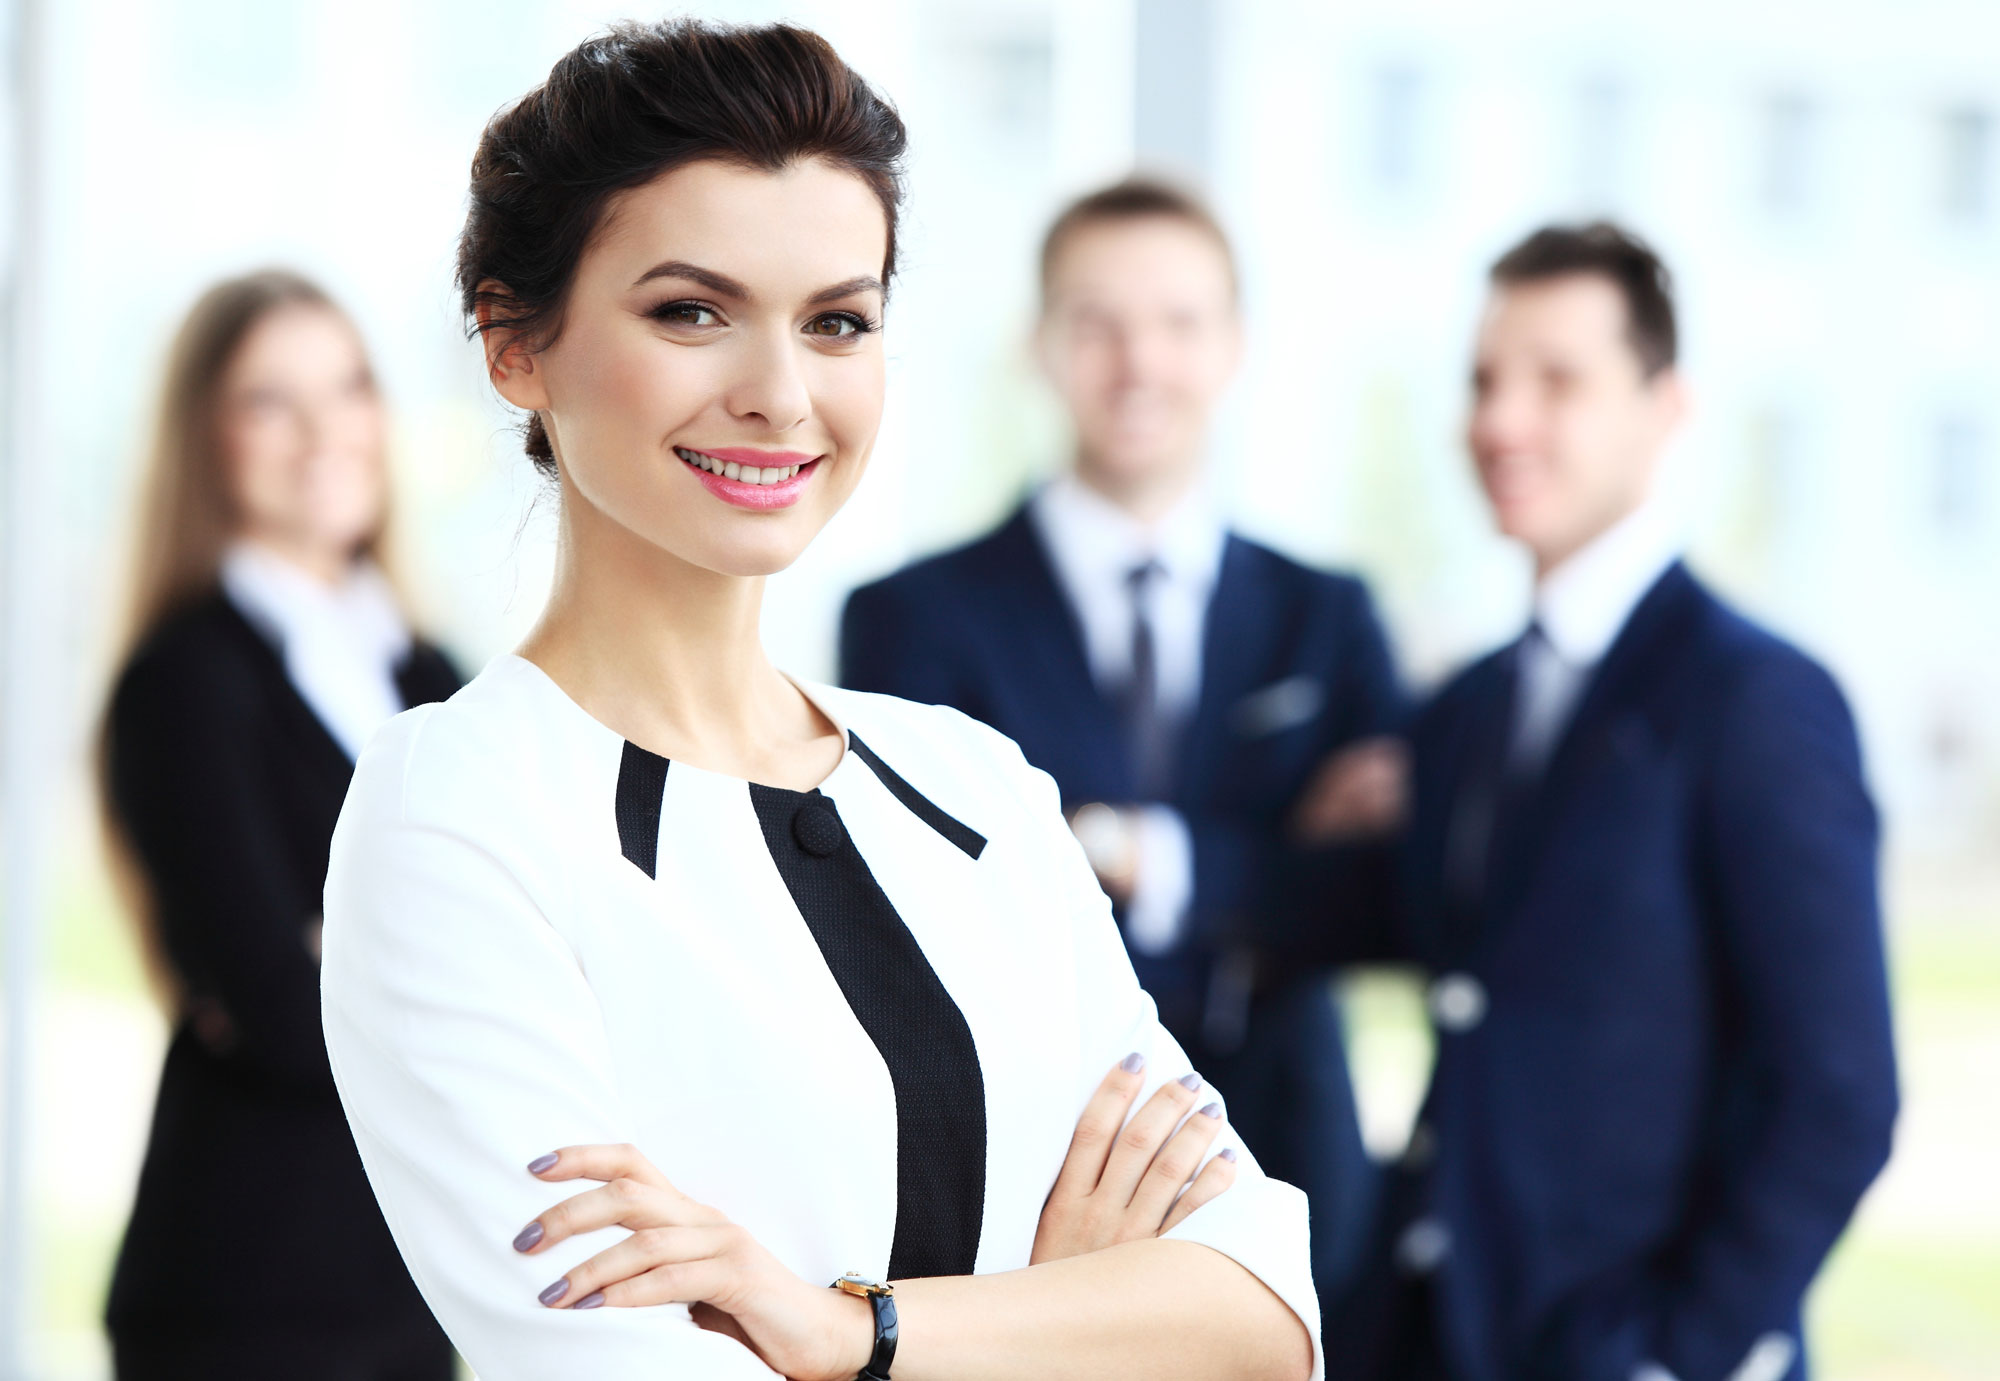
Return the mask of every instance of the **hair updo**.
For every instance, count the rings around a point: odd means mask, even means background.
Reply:
[[[556,63],[546,81],[489,121],[472,161],[468,218],[459,240],[456,279],[470,335],[498,326],[522,333],[532,349],[546,348],[560,332],[563,308],[575,271],[613,196],[692,162],[711,158],[773,173],[803,159],[822,158],[857,175],[875,192],[885,213],[889,233],[881,281],[888,284],[894,269],[906,131],[896,111],[817,34],[788,24],[734,27],[691,20],[620,24],[584,42]],[[538,416],[525,425],[525,449],[540,471],[555,475],[554,453]],[[489,327],[477,321],[481,306],[491,309]]]

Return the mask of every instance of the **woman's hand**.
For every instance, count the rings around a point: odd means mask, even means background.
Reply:
[[[723,1214],[682,1194],[634,1147],[627,1145],[570,1146],[531,1162],[528,1170],[544,1181],[595,1180],[603,1184],[558,1204],[526,1226],[513,1242],[515,1250],[535,1255],[570,1237],[612,1225],[629,1228],[631,1235],[581,1264],[540,1292],[540,1303],[551,1308],[591,1309],[605,1305],[629,1307],[677,1302],[690,1304],[697,1325],[735,1337],[775,1370],[796,1381],[848,1381],[868,1363],[874,1340],[873,1310],[866,1300],[802,1280]]]
[[[1164,1084],[1127,1123],[1126,1114],[1143,1083],[1143,1058],[1135,1052],[1110,1071],[1084,1109],[1060,1174],[1044,1207],[1031,1256],[1031,1264],[1085,1254],[1126,1242],[1159,1235],[1226,1190],[1235,1180],[1235,1154],[1229,1147],[1210,1159],[1190,1185],[1189,1180],[1223,1125],[1219,1103],[1209,1102],[1191,1117],[1202,1081],[1194,1073]]]

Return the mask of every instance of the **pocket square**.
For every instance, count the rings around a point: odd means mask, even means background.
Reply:
[[[1247,738],[1263,737],[1307,723],[1319,713],[1327,699],[1323,682],[1309,675],[1301,674],[1282,679],[1243,696],[1231,709],[1230,724],[1239,736]]]

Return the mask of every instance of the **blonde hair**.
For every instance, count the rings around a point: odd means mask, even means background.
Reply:
[[[228,370],[252,331],[276,312],[307,307],[347,316],[320,286],[295,272],[272,267],[225,280],[210,287],[188,310],[169,349],[146,454],[130,548],[132,559],[113,675],[115,679],[152,634],[173,614],[216,588],[224,552],[240,528],[241,516],[232,490],[220,435],[221,387]],[[154,990],[170,1013],[178,1013],[184,996],[163,948],[148,885],[112,803],[109,772],[110,727],[108,702],[95,733],[94,772],[111,876],[137,929],[141,956]],[[387,499],[380,517],[354,554],[374,557],[386,567]]]

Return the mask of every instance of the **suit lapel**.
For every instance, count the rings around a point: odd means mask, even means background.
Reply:
[[[1182,735],[1173,797],[1186,801],[1207,797],[1226,754],[1237,735],[1231,721],[1232,711],[1249,694],[1265,686],[1275,672],[1275,650],[1281,634],[1285,611],[1274,584],[1257,579],[1253,547],[1232,533],[1227,536],[1216,582],[1204,615],[1202,668],[1197,703]]]
[[[1682,640],[1680,636],[1695,609],[1698,587],[1681,563],[1675,562],[1643,597],[1593,675],[1569,723],[1556,744],[1540,786],[1526,801],[1527,816],[1516,835],[1512,858],[1494,874],[1494,902],[1513,902],[1524,890],[1549,840],[1552,826],[1601,763],[1604,745],[1669,667]]]
[[[1503,648],[1474,666],[1454,696],[1453,712],[1437,716],[1433,752],[1419,752],[1414,788],[1420,811],[1412,831],[1406,884],[1421,903],[1411,908],[1412,923],[1421,928],[1420,951],[1441,963],[1452,945],[1462,946],[1490,899],[1490,856],[1501,770],[1512,712],[1514,679],[1511,648]],[[1425,802],[1439,802],[1435,809],[1424,809]]]
[[[355,764],[344,747],[301,694],[286,669],[281,648],[274,646],[225,595],[221,603],[228,609],[247,644],[255,648],[276,716],[290,737],[330,768],[337,764],[350,774]],[[461,684],[447,661],[425,644],[414,639],[408,652],[392,671],[403,709],[450,697]]]
[[[1024,503],[996,535],[996,554],[1002,570],[999,616],[1013,630],[1008,642],[1020,659],[1012,669],[1029,688],[1036,713],[1051,721],[1052,738],[1103,758],[1091,779],[1117,783],[1119,790],[1102,793],[1111,799],[1130,793],[1135,771],[1123,746],[1124,737],[1116,708],[1093,681],[1080,620]]]
[[[254,656],[267,687],[267,696],[275,720],[288,740],[299,745],[302,751],[319,760],[318,766],[351,774],[354,764],[344,748],[301,695],[286,670],[282,652],[224,595],[220,600],[236,625],[246,646],[254,649]]]

